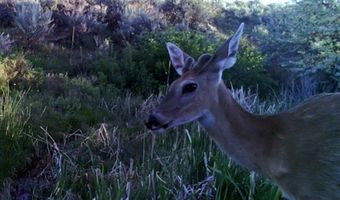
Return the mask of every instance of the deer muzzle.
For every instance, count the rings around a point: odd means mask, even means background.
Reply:
[[[169,122],[164,122],[164,120],[161,120],[161,117],[156,115],[157,114],[151,114],[148,119],[146,123],[145,121],[145,125],[149,130],[156,131],[162,131],[168,128],[170,123],[171,123],[171,121]]]

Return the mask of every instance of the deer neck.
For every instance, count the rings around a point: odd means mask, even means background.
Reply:
[[[247,168],[261,173],[263,167],[261,166],[264,162],[265,154],[269,152],[268,144],[271,144],[271,134],[272,132],[269,127],[265,117],[254,115],[246,111],[234,100],[229,91],[223,83],[221,83],[218,88],[216,102],[211,103],[211,106],[199,120],[202,125],[207,131],[210,136],[232,159]]]

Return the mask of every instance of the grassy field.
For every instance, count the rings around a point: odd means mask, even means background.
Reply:
[[[144,127],[144,122],[152,109],[161,100],[169,85],[177,76],[169,61],[166,43],[173,42],[190,55],[196,58],[203,53],[212,53],[236,30],[240,23],[246,24],[235,66],[224,74],[223,79],[237,101],[247,110],[253,113],[268,114],[284,111],[316,93],[340,91],[340,75],[338,46],[338,30],[334,26],[340,20],[335,17],[340,7],[336,0],[324,2],[305,0],[290,4],[264,5],[260,3],[237,1],[228,4],[222,1],[168,0],[0,0],[0,199],[150,199],[191,199],[276,200],[281,199],[281,191],[267,179],[238,166],[220,151],[196,122],[169,130],[164,135],[154,135]]]
[[[17,147],[8,148],[20,152],[25,148],[25,144],[34,148],[30,153],[30,160],[23,161],[18,159],[29,159],[20,155],[13,157],[16,152],[7,152],[6,158],[12,158],[14,163],[25,164],[23,168],[19,164],[16,170],[16,175],[4,180],[0,198],[5,199],[17,198],[42,199],[165,199],[266,199],[271,200],[280,199],[281,193],[269,180],[240,167],[227,158],[208,137],[196,122],[186,126],[173,129],[162,135],[155,135],[144,128],[143,121],[154,105],[160,100],[162,95],[150,97],[146,99],[134,97],[130,95],[114,99],[110,102],[100,102],[100,108],[111,115],[113,120],[103,121],[100,125],[88,128],[84,133],[81,129],[71,132],[60,134],[53,132],[47,127],[39,126],[40,132],[32,125],[32,106],[24,103],[33,97],[28,93],[20,93],[7,93],[1,101],[2,112],[1,129],[8,131],[0,137],[8,139],[7,143],[12,144],[14,140]],[[277,112],[291,106],[293,102],[288,103],[288,98],[278,98],[276,102],[260,102],[257,94],[242,88],[232,90],[234,98],[245,108],[251,112],[268,114]],[[46,117],[41,112],[41,117]]]

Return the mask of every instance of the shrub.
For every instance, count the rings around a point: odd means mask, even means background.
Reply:
[[[179,4],[178,6],[175,1],[166,0],[160,7],[161,10],[164,14],[166,19],[169,23],[173,25],[179,23],[181,23],[184,17],[185,12],[183,6],[182,8]]]
[[[157,2],[153,0],[146,0],[132,1],[126,2],[120,0],[116,0],[112,2],[107,4],[108,7],[105,19],[108,24],[108,28],[112,34],[111,33],[111,38],[114,43],[122,46],[126,46],[135,42],[136,37],[145,32],[149,32],[163,29],[165,27],[165,23],[163,14],[159,11],[157,6]]]
[[[176,44],[187,53],[195,58],[196,58],[203,53],[214,53],[218,46],[222,44],[225,41],[210,38],[198,32],[182,31],[177,31],[173,29],[166,30],[168,31],[158,33],[146,34],[140,43],[140,45],[135,53],[134,58],[140,67],[144,66],[151,75],[157,86],[169,84],[169,75],[173,79],[176,77],[175,72],[171,68],[171,74],[169,74],[169,59],[165,44],[170,41]],[[264,57],[247,39],[243,39],[241,45],[240,51],[238,55],[238,59],[236,64],[231,70],[227,70],[224,74],[224,78],[227,84],[232,84],[237,88],[242,86],[249,87],[253,89],[260,88],[259,94],[264,95],[266,91],[270,91],[275,85],[272,79],[268,76],[264,67]],[[160,88],[153,88],[153,92],[156,90]]]
[[[227,85],[232,86],[236,88],[244,87],[249,88],[253,90],[258,90],[259,95],[262,97],[266,95],[271,93],[272,89],[275,89],[276,85],[273,79],[269,76],[264,67],[265,58],[263,54],[262,54],[252,45],[250,43],[247,39],[242,39],[240,50],[237,56],[237,61],[233,68],[229,69],[224,72],[224,80],[226,81]]]
[[[196,58],[203,52],[208,52],[212,53],[217,47],[217,42],[212,38],[210,38],[198,32],[186,31],[178,31],[174,29],[170,29],[161,32],[151,33],[146,33],[141,37],[136,50],[133,54],[134,61],[137,63],[138,68],[145,68],[152,78],[154,85],[152,88],[152,91],[156,91],[163,90],[165,86],[174,80],[175,77],[177,77],[176,73],[169,66],[169,57],[166,48],[166,42],[172,42],[176,44],[190,55]]]
[[[43,69],[46,73],[57,74],[61,73],[62,74],[67,74],[71,76],[76,76],[79,74],[85,73],[86,71],[85,67],[87,63],[94,59],[94,53],[87,51],[85,51],[81,48],[72,50],[58,46],[51,45],[49,46],[44,46],[38,50],[27,52],[25,55],[35,68],[39,68]]]
[[[240,23],[245,23],[244,32],[247,33],[251,33],[255,26],[259,25],[267,20],[265,13],[265,11],[269,8],[260,3],[262,2],[256,0],[254,1],[243,1],[238,0],[226,3],[221,12],[220,12],[215,16],[213,24],[221,31],[225,33],[229,33],[233,30],[236,30]]]
[[[181,26],[182,28],[195,30],[206,31],[211,29],[211,26],[208,25],[211,24],[212,20],[220,11],[221,5],[217,2],[208,1],[186,0],[175,1],[171,0],[166,0],[160,5],[160,9],[165,17],[165,18],[169,24],[174,25]]]
[[[46,78],[44,86],[41,91],[32,94],[28,96],[27,101],[31,107],[32,113],[30,123],[35,131],[39,133],[41,131],[40,127],[48,128],[47,129],[53,137],[60,139],[64,133],[72,132],[78,130],[85,130],[91,126],[96,125],[109,115],[99,108],[101,100],[106,98],[105,94],[102,95],[99,87],[93,85],[92,81],[84,77],[68,77],[67,75],[59,74],[49,74]]]
[[[135,50],[129,46],[124,48],[121,53],[115,56],[105,56],[101,57],[92,63],[90,69],[90,74],[96,75],[97,79],[95,82],[95,85],[100,87],[102,92],[108,95],[124,95],[129,91],[135,94],[147,95],[153,87],[153,82],[152,77],[149,73],[147,69],[137,64],[133,57]]]
[[[66,82],[63,76],[61,75],[47,74],[47,77],[45,78],[44,85],[45,90],[47,94],[49,94],[54,97],[64,96],[65,95],[66,83]]]
[[[77,46],[81,46],[90,49],[94,49],[96,46],[96,39],[106,36],[105,30],[107,25],[102,17],[103,13],[98,12],[95,10],[85,9],[85,2],[80,1],[80,3],[76,2],[67,6],[60,4],[57,9],[53,11],[52,19],[54,20],[53,23],[55,27],[53,35],[51,39],[57,42],[63,42],[72,48]]]
[[[268,60],[268,65],[282,67],[290,70],[300,75],[314,76],[323,81],[340,89],[340,76],[339,53],[338,28],[334,25],[339,23],[339,18],[335,17],[339,12],[339,3],[334,0],[328,1],[319,1],[306,0],[302,1],[298,1],[294,4],[287,5],[283,7],[273,7],[268,14],[266,23],[257,27],[255,37],[258,41],[263,52],[267,54]],[[324,73],[329,75],[328,78],[321,77]]]
[[[125,41],[128,43],[134,44],[136,42],[136,38],[138,38],[141,34],[151,32],[157,31],[161,31],[165,26],[161,13],[157,12],[150,14],[143,10],[142,10],[135,14],[134,14],[130,16],[126,16],[126,18],[122,24],[121,24],[119,32]]]
[[[48,10],[43,10],[38,0],[27,0],[23,1],[18,1],[15,5],[16,9],[15,22],[22,34],[20,42],[23,42],[25,47],[30,48],[39,42],[44,42],[51,29],[51,25],[52,19],[51,21],[52,12]]]
[[[38,87],[41,83],[43,78],[42,75],[42,71],[38,69],[33,69],[31,63],[28,61],[26,59],[23,55],[19,55],[17,56],[13,56],[7,57],[3,59],[0,59],[0,89],[4,89],[8,87],[8,86],[13,89],[28,89],[31,87]]]
[[[14,22],[15,10],[13,4],[8,2],[0,2],[0,27],[3,28],[7,28],[12,27],[14,26]]]
[[[49,9],[49,10],[53,9],[53,8],[57,2],[57,0],[40,0],[40,3],[44,10],[45,9]]]
[[[124,11],[124,5],[123,1],[119,0],[114,0],[109,3],[110,2],[107,2],[107,6],[108,6],[104,20],[106,24],[107,22],[107,26],[110,31],[114,31],[118,29],[120,26],[123,19]]]
[[[0,36],[0,55],[6,53],[10,52],[13,42],[10,38],[8,34],[6,35],[3,33],[1,33]]]

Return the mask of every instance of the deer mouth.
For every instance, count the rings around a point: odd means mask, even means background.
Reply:
[[[173,121],[170,121],[166,123],[161,123],[157,118],[152,115],[151,114],[147,122],[145,122],[145,126],[150,130],[156,132],[161,132],[168,128],[169,128],[169,127],[172,122]]]
[[[171,122],[167,123],[162,125],[156,126],[153,124],[149,122],[145,122],[145,126],[150,130],[156,132],[161,132],[167,129],[168,128],[169,128]]]

